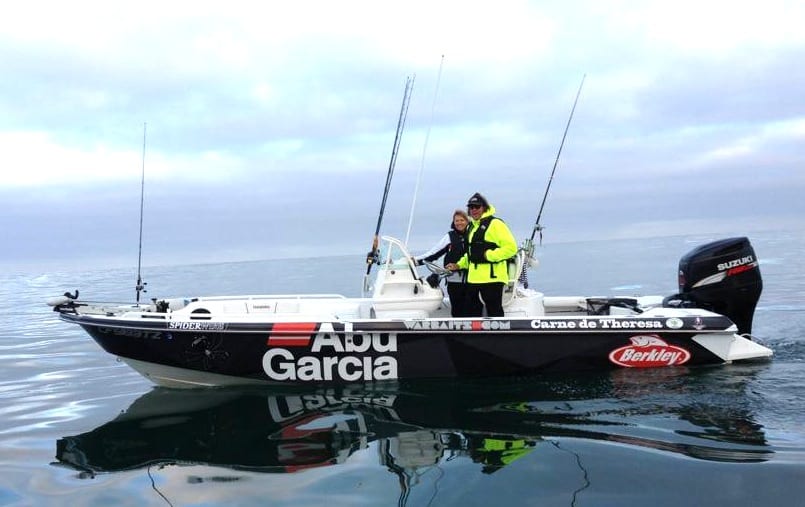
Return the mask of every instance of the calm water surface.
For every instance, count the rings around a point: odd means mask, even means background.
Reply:
[[[543,505],[554,506],[805,505],[805,323],[804,236],[801,231],[750,235],[760,260],[765,289],[755,318],[754,335],[776,351],[773,362],[697,369],[623,370],[605,374],[459,382],[412,382],[337,388],[172,390],[157,388],[101,350],[80,329],[58,321],[43,301],[77,287],[86,299],[132,300],[134,270],[5,273],[0,283],[0,505],[186,505],[207,506],[230,505]],[[674,293],[678,258],[697,245],[714,238],[700,236],[542,246],[541,267],[530,274],[532,283],[548,294],[630,295]],[[358,295],[363,259],[355,257],[150,268],[145,271],[150,297],[210,294],[316,292]]]

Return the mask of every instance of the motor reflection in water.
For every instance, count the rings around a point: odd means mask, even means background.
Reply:
[[[62,464],[84,472],[84,476],[169,464],[201,464],[255,472],[284,473],[343,463],[357,451],[378,452],[379,464],[399,476],[403,499],[419,473],[457,459],[477,464],[477,471],[489,475],[549,446],[562,448],[566,439],[601,441],[683,455],[701,460],[741,463],[766,461],[773,456],[760,425],[755,422],[745,387],[760,367],[743,366],[691,371],[685,369],[627,370],[594,376],[574,377],[550,377],[454,382],[438,381],[322,388],[171,390],[158,387],[139,398],[122,414],[90,432],[58,439],[56,458]],[[583,456],[577,456],[578,467],[584,467]]]

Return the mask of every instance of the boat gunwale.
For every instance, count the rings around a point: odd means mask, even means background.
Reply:
[[[367,319],[340,319],[320,320],[316,319],[278,320],[254,322],[238,322],[206,319],[156,319],[124,320],[118,316],[88,315],[69,313],[60,313],[60,319],[83,326],[150,331],[165,331],[187,333],[202,331],[221,333],[243,333],[270,332],[276,324],[291,323],[313,323],[317,325],[329,323],[371,324],[370,328],[333,331],[337,333],[363,333],[432,334],[436,333],[455,334],[547,334],[556,333],[567,334],[582,333],[586,335],[631,332],[651,334],[737,334],[734,323],[727,318],[717,314],[706,316],[699,315],[693,316],[589,315],[552,315],[536,317],[494,317],[472,318],[450,317]],[[450,328],[410,328],[399,324],[415,322],[461,323],[468,322],[526,322],[535,320],[556,322],[616,320],[626,322],[638,322],[661,319],[698,317],[723,323],[721,327],[709,326],[698,329],[691,326],[685,326],[675,329],[669,327],[655,328],[630,327],[582,329],[575,327],[528,328],[524,329],[472,329],[460,327]],[[283,335],[309,335],[311,331],[303,330],[283,329]],[[171,322],[186,324],[199,324],[198,328],[168,327]],[[203,326],[206,322],[216,326]],[[382,326],[392,324],[393,328]]]

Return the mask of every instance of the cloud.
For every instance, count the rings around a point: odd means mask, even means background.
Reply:
[[[543,214],[552,240],[665,231],[678,227],[729,228],[732,224],[791,223],[802,214],[805,102],[805,36],[799,26],[805,6],[797,2],[660,2],[507,2],[501,5],[414,1],[394,8],[368,1],[334,3],[307,1],[278,5],[247,2],[197,2],[191,11],[179,5],[150,2],[122,6],[93,2],[15,4],[0,20],[0,73],[15,78],[0,80],[0,196],[4,204],[3,232],[18,239],[3,257],[35,259],[95,254],[126,257],[139,219],[139,194],[143,167],[146,175],[145,229],[166,259],[279,256],[326,249],[362,251],[376,219],[406,77],[416,79],[384,226],[390,234],[405,234],[414,193],[418,191],[411,244],[425,248],[442,234],[451,212],[476,190],[488,194],[520,236],[531,231],[580,80],[587,77]],[[143,124],[148,130],[143,159]]]

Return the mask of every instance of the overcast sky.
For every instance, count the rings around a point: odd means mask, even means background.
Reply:
[[[446,232],[452,212],[477,190],[485,194],[520,239],[531,233],[579,83],[586,78],[541,220],[546,243],[584,239],[666,235],[689,232],[722,235],[800,226],[805,215],[805,7],[802,1],[477,2],[457,1],[133,2],[14,2],[0,16],[0,226],[4,239],[0,265],[44,267],[59,262],[88,267],[137,265],[141,179],[145,167],[143,263],[147,265],[367,252],[376,225],[406,79],[416,77],[381,233],[405,238],[414,201],[409,246],[419,252]],[[143,165],[143,124],[148,128]]]

